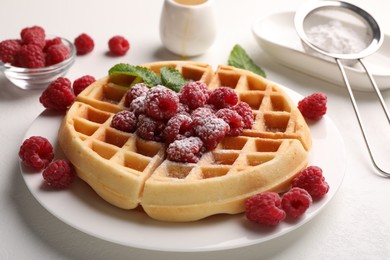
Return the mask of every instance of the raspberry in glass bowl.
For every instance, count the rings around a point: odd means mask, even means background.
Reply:
[[[57,78],[65,75],[74,63],[76,55],[76,49],[73,43],[65,38],[47,35],[46,38],[46,46],[42,47],[43,57],[37,46],[28,45],[22,45],[20,50],[12,62],[6,62],[0,59],[0,69],[4,74],[6,78],[16,86],[22,89],[28,90],[33,89],[44,89],[53,81]]]

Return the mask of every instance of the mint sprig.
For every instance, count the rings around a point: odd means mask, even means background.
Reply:
[[[264,70],[255,64],[251,58],[250,58],[246,52],[240,45],[236,44],[230,53],[228,60],[228,65],[231,66],[251,71],[263,77],[266,77],[266,74]]]
[[[160,74],[155,73],[153,70],[144,67],[131,65],[129,64],[121,63],[116,65],[109,69],[109,76],[120,75],[127,75],[137,77],[133,82],[133,84],[140,82],[144,82],[147,86],[152,87],[159,85],[163,85],[168,88],[175,91],[175,92],[179,92],[182,87],[186,84],[187,80],[185,80],[178,70],[172,68],[164,67],[160,69]]]
[[[152,87],[161,84],[161,78],[158,74],[151,70],[147,68],[139,66],[134,66],[129,64],[121,63],[112,67],[109,71],[109,75],[116,75],[121,74],[133,76],[137,77],[138,78],[134,81],[136,82],[143,81],[147,86]]]
[[[173,68],[164,67],[160,69],[162,84],[167,87],[175,91],[175,92],[179,92],[183,86],[187,83],[187,80],[185,80],[178,70]]]

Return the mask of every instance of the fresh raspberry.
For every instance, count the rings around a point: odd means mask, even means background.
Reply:
[[[61,62],[67,59],[70,55],[70,51],[68,47],[64,44],[62,43],[58,43],[60,44],[55,44],[48,47],[46,51],[46,66],[48,66],[56,64]]]
[[[161,121],[155,120],[142,114],[138,117],[137,129],[136,134],[137,132],[137,135],[146,140],[159,141],[163,140],[162,139],[162,132],[165,127],[164,123]]]
[[[87,34],[83,33],[74,39],[74,44],[76,48],[77,55],[83,55],[91,52],[94,48],[94,43],[93,39]]]
[[[41,38],[45,38],[45,29],[40,26],[33,26],[31,27],[27,27],[22,29],[20,33],[20,36],[22,39],[27,36],[31,33],[39,35]]]
[[[39,100],[43,105],[46,108],[55,110],[64,111],[74,102],[75,96],[71,87],[71,83],[69,79],[61,77],[59,77],[46,88],[41,95]]]
[[[245,102],[239,102],[239,103],[231,108],[232,109],[234,110],[242,117],[245,129],[251,129],[254,122],[254,118],[251,107]]]
[[[96,80],[93,76],[89,75],[85,75],[81,77],[76,79],[73,83],[73,89],[74,93],[76,96],[80,94],[83,90],[96,81]]]
[[[130,45],[127,39],[122,36],[116,35],[118,36],[114,36],[109,40],[108,45],[109,49],[111,54],[118,56],[122,56],[126,54],[130,47]]]
[[[173,91],[163,86],[159,85],[150,89],[146,95],[145,102],[146,110],[146,114],[151,117],[157,120],[166,120],[170,118],[177,113],[179,105],[179,98],[177,94]]]
[[[245,202],[245,214],[248,220],[253,222],[270,226],[274,226],[281,222],[286,217],[286,213],[280,208],[281,204],[281,199],[278,193],[274,192],[263,192],[249,198]]]
[[[43,49],[44,48],[46,43],[45,39],[46,35],[45,36],[45,31],[42,27],[38,26],[34,26],[32,27],[28,27],[23,29],[20,34],[23,45],[27,45],[31,44],[36,45],[41,49]]]
[[[192,119],[188,115],[182,114],[178,114],[173,117],[169,119],[163,132],[163,135],[166,142],[169,143],[179,139],[183,139],[185,137],[190,137],[192,134]]]
[[[166,149],[167,154],[167,158],[172,161],[174,161],[186,163],[196,163],[198,162],[201,155],[201,149],[203,145],[202,141],[197,137],[189,137],[180,140],[176,140],[168,146],[167,151]]]
[[[45,56],[42,49],[38,46],[33,44],[29,44],[27,45],[23,45],[16,54],[15,56],[14,63],[13,65],[24,68],[40,68],[45,66]]]
[[[221,87],[212,91],[209,98],[208,103],[216,107],[214,108],[220,109],[230,107],[236,105],[238,101],[238,97],[234,90],[232,88],[226,87]]]
[[[16,53],[20,50],[21,46],[21,44],[19,40],[15,40],[11,39],[9,40],[5,40],[1,42],[0,43],[0,60],[4,63],[8,63],[13,64]]]
[[[218,144],[225,136],[229,131],[229,125],[222,119],[218,118],[214,116],[215,117],[208,117],[197,119],[197,123],[194,127],[194,131],[196,136],[200,137],[204,144],[205,148],[210,149],[215,149]]]
[[[192,111],[191,115],[191,119],[192,117],[193,121],[196,121],[203,119],[201,118],[210,117],[216,117],[214,112],[211,108],[207,107],[200,107]],[[199,123],[201,123],[200,121]]]
[[[134,113],[130,111],[126,110],[122,110],[114,115],[113,120],[112,118],[111,126],[114,128],[122,131],[131,133],[135,131],[137,124],[137,119]]]
[[[131,102],[136,98],[140,96],[147,95],[145,94],[149,91],[149,87],[146,84],[142,83],[138,83],[133,86],[127,91],[125,96],[124,105],[127,107],[129,107]]]
[[[326,113],[327,109],[327,97],[325,94],[321,93],[314,93],[311,95],[306,97],[300,101],[298,103],[298,108],[304,117],[311,120],[318,120],[322,118]]]
[[[190,110],[188,106],[182,103],[179,103],[179,105],[177,113],[180,114],[185,114],[190,116]]]
[[[20,148],[19,152],[19,156],[23,163],[37,170],[41,170],[44,168],[53,160],[54,156],[53,148],[50,142],[46,138],[39,136],[32,136],[24,141]]]
[[[186,83],[180,91],[180,102],[186,105],[192,110],[193,110],[199,107],[203,107],[209,99],[210,93],[205,83],[200,81],[194,81]]]
[[[45,53],[49,47],[53,45],[60,44],[62,44],[63,43],[61,38],[60,37],[56,37],[51,39],[46,39],[45,42],[45,48],[44,46],[43,50]]]
[[[281,201],[281,205],[282,209],[286,212],[286,215],[292,218],[297,218],[301,216],[308,209],[312,202],[312,198],[310,194],[305,190],[297,187],[294,187],[283,195]]]
[[[216,115],[217,117],[222,119],[229,125],[230,129],[228,133],[228,135],[234,136],[238,136],[242,133],[244,124],[241,116],[235,111],[228,108],[224,108],[217,111]]]
[[[49,165],[43,172],[42,174],[43,178],[48,185],[53,188],[58,189],[62,189],[67,188],[71,185],[74,180],[76,176],[75,171],[73,166],[69,161],[65,160],[56,160],[49,164]]]
[[[134,112],[134,113],[137,117],[142,114],[145,114],[146,109],[145,102],[146,95],[143,95],[136,98],[130,103],[129,110],[130,111]]]
[[[306,190],[312,197],[313,198],[320,198],[324,196],[329,190],[329,186],[324,177],[322,173],[322,169],[320,167],[316,166],[309,166],[301,171],[293,180],[292,183],[292,187],[298,187]]]

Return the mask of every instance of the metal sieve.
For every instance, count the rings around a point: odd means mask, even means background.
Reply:
[[[356,63],[360,63],[365,71],[380,102],[389,123],[390,123],[390,118],[388,110],[382,96],[372,75],[364,64],[363,59],[377,51],[383,42],[383,34],[376,20],[366,11],[350,3],[339,1],[314,1],[306,4],[295,13],[295,27],[298,34],[304,44],[304,47],[316,52],[319,56],[334,60],[339,68],[341,75],[346,86],[368,151],[372,162],[376,169],[385,177],[390,177],[390,173],[383,170],[377,163],[373,155],[371,147],[359,111],[354,95],[344,68],[344,66]]]

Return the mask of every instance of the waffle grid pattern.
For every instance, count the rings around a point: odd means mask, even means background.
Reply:
[[[273,83],[250,73],[237,73],[237,69],[220,65],[215,73],[209,64],[186,62],[161,62],[142,65],[158,72],[161,67],[173,67],[178,69],[186,79],[204,81],[211,90],[223,86],[234,88],[241,101],[247,102],[253,110],[255,122],[252,128],[245,130],[241,136],[225,138],[216,149],[205,154],[197,164],[185,164],[164,160],[165,152],[165,144],[139,139],[135,134],[125,133],[110,127],[111,120],[115,113],[124,109],[124,97],[130,83],[134,79],[130,77],[111,79],[107,77],[96,82],[81,93],[75,103],[68,112],[60,131],[60,142],[66,154],[79,170],[81,177],[85,180],[105,199],[115,205],[125,208],[135,208],[140,202],[148,214],[157,219],[172,221],[189,221],[220,212],[211,211],[199,216],[185,216],[181,219],[155,216],[162,212],[154,213],[152,208],[159,204],[163,205],[160,209],[172,208],[171,205],[164,205],[165,198],[153,202],[154,195],[149,192],[157,185],[169,185],[165,188],[167,198],[177,196],[182,188],[176,186],[186,183],[203,182],[214,179],[220,181],[227,175],[248,175],[248,168],[255,168],[272,161],[284,150],[288,150],[292,143],[299,141],[304,148],[304,155],[311,148],[311,141],[308,128],[299,112],[281,89]],[[108,177],[101,173],[94,176],[84,173],[93,168],[71,155],[74,145],[68,144],[70,140],[76,140],[81,150],[86,149],[92,159],[104,164],[108,164],[122,172],[116,177]],[[189,207],[183,198],[174,198],[173,205]],[[135,182],[135,192],[126,192],[126,182]],[[132,196],[129,203],[116,202],[115,196],[120,197]],[[200,200],[195,203],[204,203],[209,198],[221,196],[218,192]],[[236,213],[242,210],[242,205],[231,211],[221,208],[221,212]],[[250,184],[251,188],[245,194],[260,190],[255,184]],[[237,203],[242,203],[241,195]],[[195,199],[189,198],[189,203]],[[288,178],[294,176],[289,173]],[[142,201],[144,195],[145,206]]]

